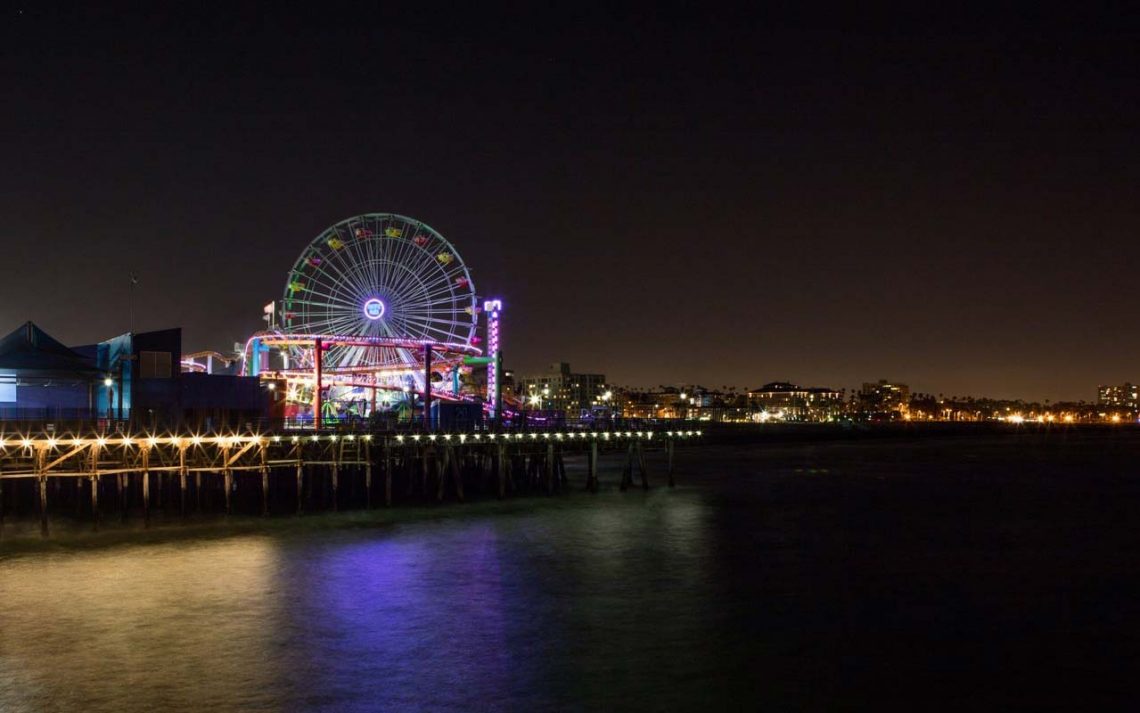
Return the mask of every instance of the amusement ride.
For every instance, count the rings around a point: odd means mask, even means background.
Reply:
[[[430,429],[433,402],[481,405],[488,420],[500,418],[502,406],[499,336],[500,300],[479,300],[468,268],[453,245],[437,231],[417,219],[390,213],[370,213],[342,220],[319,233],[301,253],[288,274],[281,300],[266,306],[267,329],[250,336],[242,353],[242,375],[259,376],[269,389],[283,393],[277,396],[286,422],[307,428],[354,419],[391,422],[411,421],[421,414]],[[486,367],[486,379],[477,378],[479,367]]]

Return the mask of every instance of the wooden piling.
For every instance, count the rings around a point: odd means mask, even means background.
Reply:
[[[93,530],[98,531],[99,525],[98,490],[98,470],[99,460],[98,445],[92,445],[90,448],[90,474],[89,478],[91,489],[91,502]]]
[[[230,516],[232,509],[233,473],[231,469],[230,460],[230,450],[228,446],[222,446],[221,450],[222,454],[222,466],[224,497],[224,509],[225,515]]]
[[[90,476],[91,494],[91,503],[93,519],[93,529],[97,531],[99,527],[99,512],[98,497],[99,477],[97,473]]]
[[[371,449],[367,443],[364,447],[365,463],[365,505],[366,509],[371,509],[372,505],[372,472]]]
[[[33,454],[34,460],[34,468],[38,483],[39,497],[39,505],[41,524],[41,537],[47,538],[49,534],[47,510],[47,479],[44,473],[45,453],[43,449],[36,449]]]
[[[187,502],[188,472],[185,457],[185,446],[179,446],[179,470],[180,492],[180,514],[183,519],[187,516]]]
[[[449,447],[444,449],[442,459],[437,457],[435,460],[437,480],[438,481],[437,500],[442,501],[444,497],[445,489],[445,473],[451,459],[451,449]]]
[[[598,462],[598,448],[596,440],[592,440],[590,444],[590,449],[588,457],[588,472],[586,488],[590,493],[597,493],[599,485],[597,468]]]
[[[149,479],[149,448],[143,448],[141,452],[141,464],[142,468],[141,477],[142,502],[143,506],[144,526],[149,526],[149,510],[150,502]]]
[[[634,455],[634,446],[632,440],[627,447],[626,459],[623,466],[622,475],[620,486],[620,490],[624,492],[632,483],[632,475]]]
[[[559,488],[563,490],[567,489],[568,483],[565,465],[561,445],[555,451],[555,473]]]
[[[554,470],[555,466],[554,459],[554,445],[552,442],[547,444],[545,461],[544,462],[544,472],[546,483],[547,494],[551,494],[554,492],[555,484]]]
[[[506,454],[504,445],[500,443],[496,448],[495,466],[497,471],[498,489],[498,497],[501,499],[505,497],[506,491],[506,465],[505,460]]]
[[[115,476],[116,484],[116,490],[117,502],[120,512],[120,521],[125,522],[127,518],[128,504],[126,501],[126,486],[125,482],[128,476],[124,473],[120,473]]]
[[[46,476],[41,475],[38,477],[39,491],[39,501],[41,521],[41,536],[45,538],[49,535],[47,504],[47,480]]]
[[[295,467],[296,489],[296,515],[300,516],[303,511],[303,462],[299,456]]]
[[[266,445],[261,442],[259,458],[260,460],[259,468],[261,476],[262,512],[263,517],[268,515],[269,511],[268,499],[269,483],[269,471],[267,461]]]
[[[448,455],[448,459],[450,463],[450,468],[456,488],[458,501],[463,502],[465,498],[461,470],[459,466],[459,460],[452,446],[447,446]]]
[[[642,444],[640,440],[637,440],[635,446],[635,452],[636,452],[638,468],[642,483],[643,490],[648,490],[648,476]]]
[[[429,449],[425,448],[420,450],[421,480],[421,493],[424,498],[428,497],[428,463]],[[409,485],[409,495],[411,495],[411,485]]]
[[[386,443],[383,447],[384,457],[385,491],[385,506],[391,506],[392,502],[392,456],[390,447]]]

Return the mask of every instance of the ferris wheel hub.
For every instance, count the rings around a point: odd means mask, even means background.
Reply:
[[[382,318],[386,310],[384,303],[379,298],[371,298],[364,302],[363,309],[363,313],[366,318],[374,321]]]

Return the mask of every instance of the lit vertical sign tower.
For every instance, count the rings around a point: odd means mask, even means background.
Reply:
[[[484,306],[487,322],[487,355],[491,360],[487,366],[487,398],[490,405],[490,418],[497,422],[501,415],[501,385],[500,318],[502,307],[501,300],[496,299],[484,301]]]

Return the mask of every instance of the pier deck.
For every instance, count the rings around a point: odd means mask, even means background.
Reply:
[[[696,442],[701,431],[557,430],[535,432],[375,433],[326,433],[290,431],[271,433],[154,435],[117,433],[84,435],[20,434],[0,436],[0,535],[5,515],[38,515],[42,536],[49,535],[49,513],[54,510],[89,519],[97,529],[102,516],[138,513],[148,522],[154,509],[186,516],[193,512],[258,513],[264,515],[391,505],[398,499],[464,500],[469,490],[501,498],[517,493],[552,493],[569,488],[563,456],[569,452],[586,455],[586,490],[598,491],[599,453],[616,452],[623,456],[620,489],[632,487],[636,470],[642,489],[650,486],[644,453],[652,447],[665,453],[667,484],[672,487],[675,444]]]

